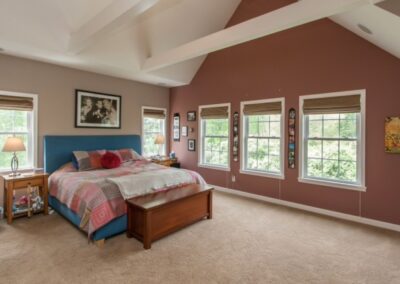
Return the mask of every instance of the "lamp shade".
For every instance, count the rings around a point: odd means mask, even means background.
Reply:
[[[155,139],[154,144],[165,144],[165,137],[163,135],[159,134],[158,134]]]
[[[2,152],[9,152],[26,151],[25,146],[21,138],[15,137],[8,137],[3,147]]]

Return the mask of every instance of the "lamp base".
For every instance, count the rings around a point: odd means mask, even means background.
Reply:
[[[11,160],[11,169],[12,173],[8,176],[14,177],[18,176],[21,174],[17,172],[18,170],[19,162],[15,152],[14,151],[13,156]]]

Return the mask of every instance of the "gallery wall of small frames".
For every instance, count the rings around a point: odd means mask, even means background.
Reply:
[[[181,118],[179,113],[175,113],[173,119],[173,125],[172,129],[173,135],[173,140],[176,142],[180,142],[182,136],[183,137],[187,137],[191,139],[187,139],[187,150],[190,151],[196,151],[196,139],[194,139],[190,138],[191,134],[195,132],[195,128],[193,126],[195,125],[182,125],[181,127]],[[196,121],[196,111],[188,111],[186,117],[186,122],[189,124]]]

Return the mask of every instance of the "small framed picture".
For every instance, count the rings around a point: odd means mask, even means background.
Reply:
[[[187,113],[187,121],[196,121],[196,111],[190,111],[188,112]]]
[[[188,136],[188,127],[186,126],[182,126],[182,128],[181,135],[184,136]]]
[[[385,120],[385,152],[390,153],[400,154],[400,117],[387,117]]]
[[[180,141],[180,117],[179,113],[175,113],[173,119],[173,140],[176,141]]]
[[[188,151],[195,151],[195,139],[188,139]]]

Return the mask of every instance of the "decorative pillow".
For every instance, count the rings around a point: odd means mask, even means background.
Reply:
[[[133,160],[141,160],[144,158],[141,156],[136,152],[132,149],[118,149],[120,150],[110,151],[111,152],[115,154],[120,158],[122,162],[125,162]]]
[[[103,168],[108,169],[118,168],[121,164],[121,162],[122,162],[120,158],[117,154],[107,151],[101,158],[101,164]]]
[[[101,157],[107,152],[104,150],[97,150],[95,151],[73,151],[73,153],[76,159],[78,166],[78,170],[81,171],[93,170],[102,168],[101,161]]]

